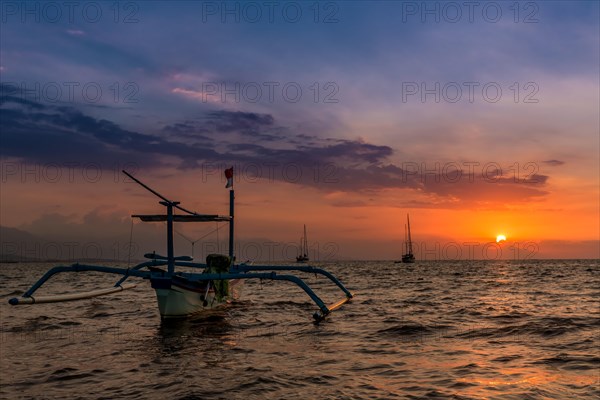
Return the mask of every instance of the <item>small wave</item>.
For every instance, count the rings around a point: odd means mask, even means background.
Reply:
[[[312,375],[314,376],[309,376],[302,380],[305,382],[310,384],[323,385],[328,385],[333,383],[338,380],[338,378],[334,376],[330,375],[317,375],[319,376]]]
[[[93,319],[99,318],[103,318],[111,316],[111,314],[104,312],[99,312],[101,313],[96,313],[91,316],[90,318]]]
[[[302,301],[280,300],[282,301],[274,301],[266,303],[265,302],[265,306],[270,308],[291,307],[295,307],[306,308],[311,306],[310,303]]]
[[[407,324],[398,325],[383,329],[378,330],[377,333],[379,335],[404,336],[431,334],[433,330],[425,325],[419,324],[405,323]]]
[[[90,377],[95,375],[89,372],[85,373],[74,373],[79,370],[72,368],[67,368],[69,367],[57,370],[50,374],[50,375],[46,380],[46,382],[65,381],[85,378]]]
[[[475,383],[464,381],[457,381],[448,386],[455,389],[465,389],[471,387],[477,386],[477,384]]]
[[[107,372],[107,370],[101,369],[95,369],[91,371],[92,373],[96,374],[103,373]]]
[[[501,314],[497,315],[487,316],[488,319],[497,320],[507,320],[520,319],[528,317],[530,317],[530,314],[517,312],[512,312],[514,313],[505,314]]]
[[[466,338],[500,338],[512,336],[522,336],[526,335],[539,336],[546,338],[559,336],[593,326],[597,323],[595,318],[574,318],[552,317],[541,318],[518,325],[511,325],[474,327],[465,332],[461,332],[456,336]]]
[[[432,291],[435,289],[431,287],[423,287],[421,288],[414,289],[415,292],[427,292]]]
[[[507,356],[502,356],[495,358],[490,361],[495,362],[505,363],[519,359],[523,358],[522,357],[521,355],[505,355]]]
[[[458,366],[452,369],[459,371],[470,371],[479,369],[480,367],[478,364],[474,363],[471,363],[460,366]]]
[[[26,321],[21,325],[16,325],[11,327],[8,331],[11,332],[20,332],[29,333],[34,332],[51,329],[56,329],[60,327],[54,324],[54,318],[49,317],[44,315],[41,315]]]
[[[62,321],[58,322],[58,325],[65,326],[73,326],[82,325],[82,323],[77,321]]]
[[[591,355],[589,356],[582,356],[570,355],[562,353],[552,357],[533,362],[535,364],[549,365],[571,370],[594,370],[600,368],[600,357]]]
[[[454,310],[448,313],[450,315],[458,315],[463,316],[461,315],[474,316],[480,316],[484,314],[480,312],[470,308],[459,308],[461,309]]]
[[[25,291],[18,290],[14,290],[10,292],[0,295],[2,297],[6,297],[21,296],[24,292]]]

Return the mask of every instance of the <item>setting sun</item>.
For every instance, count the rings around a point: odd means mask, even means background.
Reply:
[[[502,241],[506,241],[506,236],[501,234],[496,237],[496,242],[498,243]]]

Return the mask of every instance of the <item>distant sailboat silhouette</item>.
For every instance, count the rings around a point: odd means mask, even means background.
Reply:
[[[407,223],[405,226],[405,254],[402,255],[401,261],[396,261],[396,263],[414,263],[415,259],[412,248],[412,241],[411,237],[410,224],[409,216],[407,213]]]
[[[303,236],[300,241],[300,247],[299,245],[300,254],[296,257],[296,261],[299,263],[309,262],[308,250],[308,246],[306,229],[306,225],[304,225],[304,231]]]

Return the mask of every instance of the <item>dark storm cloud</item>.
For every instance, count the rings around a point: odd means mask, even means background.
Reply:
[[[196,121],[189,120],[168,125],[163,128],[163,132],[168,133],[167,138],[128,130],[111,121],[91,117],[74,108],[42,104],[12,96],[2,96],[0,100],[0,110],[2,130],[2,156],[22,158],[35,162],[93,161],[98,162],[128,157],[144,166],[159,166],[161,162],[154,157],[161,155],[177,156],[182,162],[181,167],[193,167],[203,161],[213,162],[228,159],[239,162],[260,162],[265,160],[278,163],[296,162],[302,165],[347,160],[370,163],[379,162],[393,153],[389,146],[378,146],[358,141],[335,140],[334,144],[317,144],[291,148],[271,148],[263,144],[275,141],[282,145],[288,144],[285,136],[262,134],[262,129],[285,130],[276,126],[272,115],[266,114],[221,111],[209,113],[206,118]],[[181,143],[169,139],[182,136],[210,141],[214,141],[211,136],[217,135],[226,146],[228,154],[221,154],[206,145]],[[223,137],[220,133],[238,133],[254,143],[241,142]]]
[[[192,138],[209,139],[204,135],[211,133],[223,139],[223,134],[236,134],[257,140],[273,142],[285,139],[285,136],[281,134],[282,128],[274,125],[274,117],[269,114],[265,114],[239,111],[235,112],[221,110],[208,113],[204,116],[195,120],[188,120],[165,126],[162,130],[167,133],[177,135],[182,137],[186,136]]]
[[[177,123],[170,125],[168,125],[163,128],[163,132],[171,134],[179,135],[198,136],[204,133],[208,133],[209,131],[208,129],[203,127],[197,126],[194,121],[187,121],[183,122]]]
[[[489,170],[484,177],[455,179],[455,175],[439,171],[435,173],[410,170],[388,162],[394,151],[390,146],[378,145],[359,140],[324,138],[302,134],[274,135],[264,134],[262,130],[288,132],[289,128],[278,126],[273,115],[267,114],[221,111],[211,113],[200,118],[165,125],[160,136],[128,130],[111,121],[91,117],[74,108],[42,104],[5,95],[0,100],[0,110],[2,133],[2,156],[22,159],[34,163],[98,163],[107,167],[117,162],[131,162],[145,168],[157,168],[165,165],[164,155],[179,160],[177,167],[181,169],[196,169],[207,163],[235,163],[240,166],[253,165],[245,173],[256,178],[265,178],[264,170],[269,169],[273,179],[330,191],[362,192],[404,188],[448,198],[487,201],[494,200],[527,201],[544,195],[548,176],[538,174],[516,181],[502,175],[501,170]],[[294,141],[308,138],[313,141],[296,145]]]
[[[185,142],[198,143],[202,143],[203,146],[212,148],[214,145],[214,139],[206,135],[211,133],[210,129],[200,126],[194,121],[184,121],[186,122],[177,123],[165,126],[162,130],[167,136],[165,137],[174,140],[182,140]]]
[[[272,115],[247,112],[216,111],[208,114],[207,118],[208,122],[214,125],[217,131],[225,132],[254,131],[260,128],[266,127],[270,127],[274,125],[274,119]]]
[[[281,130],[274,125],[275,120],[273,116],[269,114],[265,114],[239,111],[235,112],[222,110],[208,113],[203,123],[220,133],[237,133],[263,141],[277,141],[286,138],[277,132]]]
[[[163,155],[174,155],[188,162],[204,158],[214,159],[218,155],[213,150],[205,148],[193,148],[185,144],[167,141],[160,137],[127,130],[112,122],[104,119],[97,119],[84,114],[75,108],[40,104],[10,96],[4,96],[0,101],[0,122],[2,129],[2,156],[20,158],[39,163],[93,162],[108,166],[114,162],[134,162],[141,166],[158,166],[161,162],[154,156]]]
[[[388,146],[380,146],[358,141],[345,140],[335,144],[317,149],[305,148],[303,149],[316,151],[316,156],[326,158],[340,158],[338,159],[348,158],[355,161],[362,161],[370,163],[375,163],[380,162],[393,154],[392,148]]]

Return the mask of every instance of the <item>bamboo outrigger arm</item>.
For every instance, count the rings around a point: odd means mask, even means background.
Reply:
[[[76,272],[93,271],[131,276],[136,276],[145,278],[149,276],[149,272],[112,267],[100,266],[93,266],[78,264],[74,264],[70,266],[56,266],[48,271],[28,290],[19,298],[11,298],[8,304],[15,305],[30,304],[69,301],[90,298],[108,294],[132,288],[136,286],[135,284],[122,285],[121,280],[111,288],[77,293],[52,296],[33,297],[33,294],[47,281],[56,274],[63,272]]]
[[[340,307],[351,300],[354,296],[334,275],[323,269],[310,266],[266,266],[254,265],[250,266],[240,265],[233,265],[230,269],[230,274],[236,274],[244,273],[234,278],[220,278],[223,279],[247,279],[256,278],[261,279],[284,280],[292,281],[302,288],[320,308],[320,314],[315,312],[314,318],[319,321],[332,311]],[[323,307],[324,303],[320,299],[304,281],[297,277],[292,275],[282,275],[287,278],[275,275],[274,271],[297,271],[314,274],[319,274],[325,276],[341,289],[345,293],[345,298],[331,305]],[[175,265],[191,268],[207,268],[206,264],[188,262],[184,261],[175,261]],[[155,262],[148,262],[137,265],[134,270],[142,268],[147,266],[166,265],[166,262],[159,263]],[[162,260],[167,258],[165,257],[146,253],[145,257],[157,260]],[[199,280],[194,278],[198,274],[189,274],[181,273],[177,275],[186,277],[191,280]],[[272,271],[266,277],[265,274],[249,274],[250,271]],[[116,285],[122,284],[129,276],[124,276]],[[203,280],[214,280],[213,278]],[[184,256],[179,258],[183,260]],[[277,278],[272,277],[277,276]]]
[[[91,298],[114,293],[133,288],[137,286],[136,284],[123,284],[125,285],[120,285],[110,288],[78,293],[49,296],[33,296],[17,298],[13,298],[8,301],[13,305],[49,303],[71,301]]]
[[[279,266],[241,265],[232,266],[232,270],[243,271],[298,271],[307,273],[324,275],[325,276],[339,287],[345,294],[348,299],[353,298],[353,295],[334,275],[323,269],[310,266]]]
[[[20,297],[10,299],[8,304],[17,305],[69,301],[90,298],[117,292],[135,287],[135,284],[123,284],[124,280],[131,276],[146,279],[173,276],[165,271],[141,271],[145,267],[167,265],[167,261],[160,261],[154,260],[142,263],[132,268],[123,268],[81,264],[77,263],[70,266],[56,266],[48,271],[28,290]],[[317,322],[322,320],[331,312],[347,302],[352,298],[352,294],[334,277],[326,271],[314,267],[258,266],[248,267],[235,265],[229,273],[216,274],[208,273],[193,273],[179,272],[174,275],[193,281],[207,281],[241,279],[279,280],[292,282],[301,288],[320,309],[312,316]],[[112,288],[79,293],[53,296],[33,297],[34,293],[47,281],[56,274],[64,272],[85,272],[87,271],[124,275]],[[329,306],[299,277],[292,275],[278,275],[274,270],[286,271],[297,270],[304,272],[319,273],[325,275],[339,286],[346,294],[345,298]],[[175,263],[180,266],[195,267],[205,266],[203,264],[197,264],[179,261]],[[270,272],[253,273],[248,271],[253,269],[266,271],[271,268]]]

